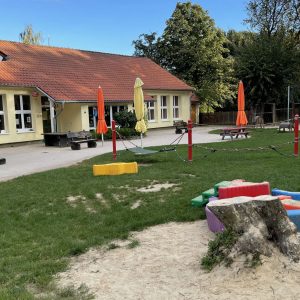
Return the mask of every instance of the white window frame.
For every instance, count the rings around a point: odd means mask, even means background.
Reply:
[[[3,95],[0,95],[0,100],[2,103],[3,110],[0,110],[0,116],[3,116],[4,128],[3,130],[0,130],[0,134],[4,134],[6,133],[6,129],[5,114],[5,110],[4,99]]]
[[[164,121],[168,121],[168,101],[167,96],[164,96],[164,95],[160,97],[161,111],[161,120]],[[164,116],[164,110],[166,113],[166,118],[162,117]],[[165,104],[164,102],[165,99]]]
[[[180,119],[179,101],[179,96],[175,95],[174,97],[173,95],[173,119],[176,120]],[[177,111],[177,115],[176,117],[176,113]],[[177,99],[177,104],[176,102]]]
[[[25,124],[24,115],[26,114],[30,114],[31,122],[31,127],[33,123],[32,117],[32,113],[31,109],[29,110],[24,110],[23,107],[23,96],[27,96],[29,97],[30,105],[30,109],[31,107],[31,99],[30,95],[16,95],[14,96],[19,96],[20,102],[20,110],[15,110],[15,116],[18,114],[22,115],[21,116],[21,128],[16,128],[17,133],[28,132],[32,132],[33,130],[33,128],[25,128]]]
[[[148,122],[154,122],[156,121],[155,116],[155,101],[151,101],[147,102],[147,112]],[[151,113],[153,113],[153,118],[151,118]]]
[[[110,124],[107,124],[108,127],[111,128],[111,124],[113,119],[113,106],[116,107],[117,107],[117,112],[120,112],[120,107],[122,106],[125,108],[122,110],[128,110],[128,105],[125,104],[125,103],[121,105],[106,105],[109,106],[109,110]]]

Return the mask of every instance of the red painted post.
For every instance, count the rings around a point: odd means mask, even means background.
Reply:
[[[294,120],[294,154],[297,158],[298,156],[298,147],[299,143],[298,139],[299,135],[299,116],[300,115],[296,114]]]
[[[116,152],[116,129],[115,122],[116,121],[112,120],[112,137],[113,153],[113,160],[116,160],[116,155],[117,157]]]
[[[192,162],[192,146],[193,148],[192,141],[192,120],[188,120],[188,161]]]

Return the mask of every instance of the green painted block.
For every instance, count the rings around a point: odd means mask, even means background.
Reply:
[[[191,202],[192,202],[192,206],[198,207],[202,207],[205,206],[208,202],[208,198],[207,200],[203,198],[203,196],[201,195],[197,197],[192,199]]]
[[[204,200],[205,199],[208,203],[209,198],[214,196],[214,189],[212,188],[208,190],[203,192],[202,195]]]
[[[214,185],[214,194],[217,198],[218,194],[219,187],[225,187],[230,186],[231,182],[232,181],[224,181],[220,182]]]

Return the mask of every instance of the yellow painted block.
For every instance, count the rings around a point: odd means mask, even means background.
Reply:
[[[138,166],[136,162],[132,162],[128,163],[115,163],[99,165],[93,165],[93,174],[94,176],[107,175],[112,175],[131,174],[138,173]]]

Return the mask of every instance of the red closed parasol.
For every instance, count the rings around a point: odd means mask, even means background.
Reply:
[[[239,126],[243,126],[247,125],[248,122],[247,117],[244,110],[245,110],[245,102],[244,89],[243,82],[241,81],[239,82],[238,93],[238,112],[236,121],[236,125]]]
[[[98,109],[98,117],[97,128],[97,132],[98,134],[102,134],[102,144],[103,142],[103,134],[105,134],[108,130],[107,125],[105,120],[104,109],[104,100],[103,91],[101,87],[99,85],[98,90],[98,103],[97,101]]]

